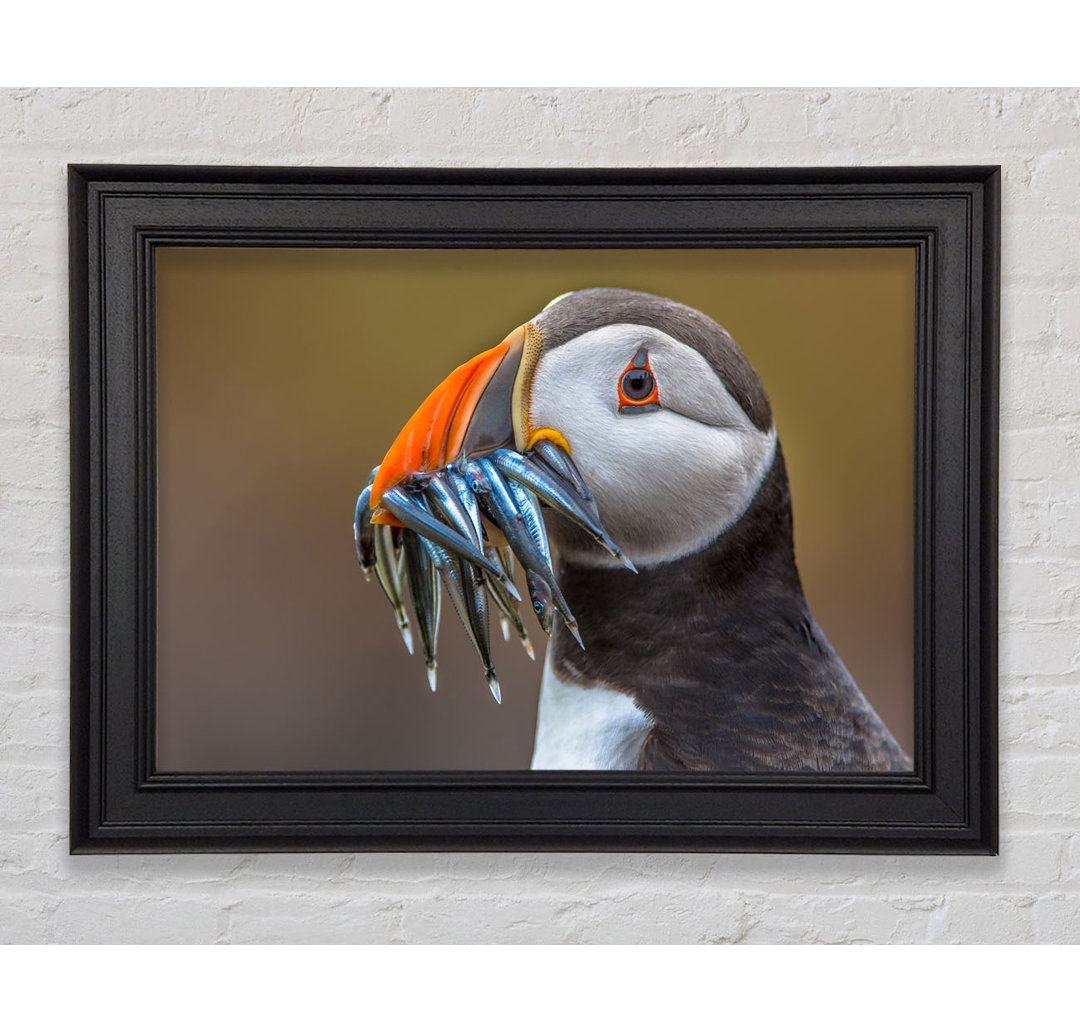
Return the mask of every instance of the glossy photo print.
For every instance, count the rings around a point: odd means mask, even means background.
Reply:
[[[913,746],[913,495],[915,259],[913,248],[673,250],[329,250],[160,247],[157,254],[158,563],[156,765],[161,772],[531,770],[718,772],[910,772]]]

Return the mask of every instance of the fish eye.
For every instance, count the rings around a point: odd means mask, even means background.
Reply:
[[[533,603],[533,609],[537,615],[543,615],[545,607],[543,602],[539,600],[535,600]]]

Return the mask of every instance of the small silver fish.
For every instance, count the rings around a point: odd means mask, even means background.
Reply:
[[[482,550],[482,531],[476,527],[469,512],[461,500],[446,476],[437,474],[432,476],[425,486],[424,494],[433,511],[442,517],[449,525],[471,541],[476,550]]]
[[[490,562],[466,536],[444,523],[433,514],[421,494],[406,492],[402,487],[395,487],[383,493],[381,502],[400,522],[420,536],[436,542],[453,553],[470,561],[496,577],[503,578],[502,570]]]
[[[586,503],[563,478],[529,453],[521,454],[503,448],[491,454],[490,459],[507,479],[520,485],[533,493],[553,508],[581,527],[599,544],[628,567],[636,572],[636,568],[609,536],[603,526],[595,507]]]
[[[489,687],[497,702],[502,703],[498,680],[493,667],[490,649],[486,595],[481,574],[468,562],[457,558],[441,546],[421,537],[421,542],[428,553],[451,600],[453,607],[482,663]]]
[[[501,692],[498,679],[493,666],[490,649],[488,599],[486,585],[486,576],[471,564],[461,561],[461,576],[466,589],[466,605],[477,651],[480,656],[488,686],[496,702],[501,704]]]
[[[550,569],[552,565],[551,551],[546,528],[537,498],[531,491],[510,479],[506,479],[505,483],[524,521],[526,529]]]
[[[563,449],[550,440],[542,439],[535,443],[531,451],[574,488],[575,492],[587,503],[595,507],[595,500],[585,481],[568,453]]]
[[[370,482],[359,495],[355,508],[353,528],[357,559],[366,580],[370,581],[371,575],[376,562],[374,552],[373,529],[372,531],[370,501],[371,487]]]
[[[505,535],[517,558],[525,568],[534,609],[546,633],[551,634],[551,621],[549,617],[552,605],[559,611],[568,629],[581,645],[581,640],[576,621],[556,583],[549,557],[544,556],[528,529],[527,520],[520,510],[510,489],[495,466],[487,458],[468,462],[466,469],[466,475],[473,490],[486,502],[492,518]],[[542,592],[539,585],[545,586]]]
[[[398,629],[411,656],[414,650],[410,625],[404,609],[403,595],[401,561],[394,551],[392,531],[389,526],[377,524],[369,524],[372,534],[374,559],[373,563],[376,577],[396,616]]]
[[[436,689],[436,651],[441,599],[441,581],[426,549],[421,545],[419,536],[410,530],[403,538],[404,565],[414,612],[419,630],[430,688],[433,693]]]
[[[470,489],[466,479],[455,467],[449,467],[446,472],[447,482],[455,493],[468,514],[475,530],[476,539],[481,542],[484,537],[484,530],[479,505],[475,496]],[[513,581],[513,574],[511,569],[508,580]]]
[[[511,627],[517,634],[520,642],[530,659],[535,660],[535,653],[521,617],[518,602],[503,592],[501,582],[488,578],[485,583],[500,613],[500,625],[505,640],[509,642]],[[513,566],[512,557],[507,563],[500,554],[504,552],[512,556],[507,546],[497,550],[491,546],[487,546],[485,552],[490,558],[499,560],[512,578]]]

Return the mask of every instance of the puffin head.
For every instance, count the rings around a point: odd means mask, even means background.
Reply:
[[[594,496],[606,529],[638,568],[666,562],[700,550],[734,524],[749,505],[774,460],[777,444],[769,400],[756,373],[728,332],[704,314],[666,298],[623,289],[593,288],[561,295],[496,346],[455,370],[420,406],[391,447],[372,486],[371,505],[377,507],[381,493],[407,477],[502,448],[527,451],[546,438],[569,452]],[[620,565],[618,561],[563,520],[551,523],[551,533],[562,556],[582,565]],[[392,516],[376,508],[373,521],[393,523]]]

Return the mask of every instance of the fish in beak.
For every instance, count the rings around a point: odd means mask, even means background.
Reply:
[[[402,428],[357,501],[354,526],[357,555],[366,577],[374,570],[392,606],[407,646],[411,644],[401,599],[408,587],[432,690],[435,686],[435,651],[441,591],[445,587],[483,666],[486,680],[497,703],[502,697],[490,657],[487,596],[491,596],[507,634],[512,625],[530,656],[534,655],[517,606],[521,597],[514,583],[514,557],[524,572],[532,607],[544,631],[550,635],[556,612],[583,649],[578,625],[556,581],[543,516],[544,508],[554,509],[581,527],[600,545],[634,569],[604,529],[593,497],[572,459],[569,443],[555,427],[534,427],[530,418],[530,390],[542,347],[541,331],[532,321],[517,328],[499,344],[458,367],[432,391]],[[405,549],[390,549],[391,532],[405,542]],[[380,564],[393,565],[393,571],[380,571]]]

